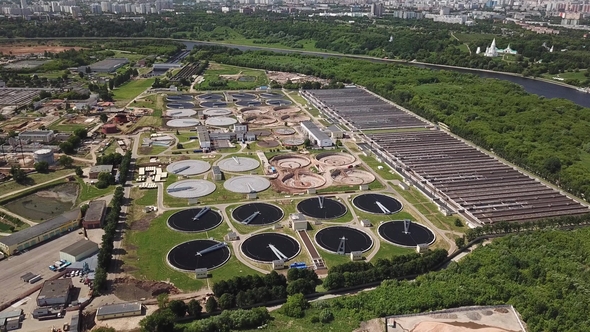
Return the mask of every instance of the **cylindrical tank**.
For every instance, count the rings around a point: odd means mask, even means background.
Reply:
[[[33,158],[35,163],[43,161],[47,162],[50,165],[54,164],[54,154],[52,150],[50,149],[42,149],[35,151],[33,154]]]

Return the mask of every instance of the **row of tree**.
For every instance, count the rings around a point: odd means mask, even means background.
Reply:
[[[414,253],[405,255],[396,256],[390,259],[380,259],[374,263],[360,262],[350,262],[330,269],[328,275],[324,280],[323,285],[325,289],[332,290],[349,287],[406,276],[427,273],[437,267],[446,259],[448,254],[446,250],[442,249],[437,249],[423,254]]]
[[[77,128],[73,133],[66,141],[59,144],[59,148],[61,149],[63,153],[68,154],[74,154],[82,141],[88,138],[88,131],[83,128]]]
[[[104,233],[100,250],[98,255],[98,259],[94,285],[94,290],[96,294],[99,294],[106,289],[107,283],[107,276],[108,270],[112,257],[114,246],[114,240],[121,212],[121,208],[124,203],[124,190],[123,186],[118,186],[115,190],[110,206],[109,213],[107,214],[103,223]],[[123,158],[119,167],[119,170],[123,185],[128,175],[131,161],[131,152],[127,152]]]

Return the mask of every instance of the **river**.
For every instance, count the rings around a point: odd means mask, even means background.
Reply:
[[[450,70],[465,73],[475,74],[483,78],[491,78],[509,81],[522,86],[527,92],[548,98],[561,98],[569,100],[581,106],[590,108],[590,94],[578,91],[578,90],[564,86],[543,81],[496,72],[479,71],[475,69],[446,67],[442,67],[435,65],[415,63],[399,63],[401,64],[410,65],[422,68],[426,68],[438,70]],[[345,54],[334,54],[319,52],[292,50],[264,47],[236,45],[212,42],[191,42],[185,41],[184,44],[190,49],[197,45],[215,45],[235,48],[243,51],[254,50],[269,50],[284,53],[301,53],[325,57],[335,57],[358,58],[370,61],[384,63],[391,63],[391,60],[381,59],[377,58],[353,56]]]

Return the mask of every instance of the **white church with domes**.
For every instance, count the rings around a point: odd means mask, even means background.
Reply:
[[[514,55],[518,54],[518,52],[510,48],[510,44],[508,47],[504,49],[497,48],[495,39],[494,39],[489,47],[487,47],[485,51],[484,56],[489,57],[495,57],[506,54],[510,54]],[[476,54],[480,54],[482,50],[478,47]]]

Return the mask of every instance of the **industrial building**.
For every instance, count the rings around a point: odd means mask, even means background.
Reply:
[[[47,143],[51,142],[54,138],[54,134],[53,130],[36,130],[32,131],[24,131],[18,134],[18,136],[21,140],[25,141],[40,142]]]
[[[15,330],[20,328],[21,321],[24,317],[22,309],[17,309],[12,311],[4,312],[0,313],[0,332]]]
[[[95,165],[90,168],[89,174],[89,178],[92,179],[97,179],[100,173],[107,173],[111,174],[113,170],[113,165]]]
[[[104,124],[101,129],[101,132],[104,134],[109,134],[116,133],[118,132],[118,128],[116,124]]]
[[[197,126],[196,128],[197,132],[198,140],[199,138],[200,147],[203,149],[210,149],[211,147],[211,141],[208,130],[205,126]]]
[[[0,239],[0,249],[9,256],[28,248],[78,228],[81,215],[80,208],[64,213],[57,217],[7,236]]]
[[[70,292],[73,286],[71,278],[66,278],[64,279],[59,279],[55,280],[45,281],[37,298],[36,302],[39,307],[61,305],[68,303],[69,299]]]
[[[98,252],[99,249],[98,244],[88,240],[81,240],[61,250],[59,254],[61,259],[66,260],[69,262],[77,262],[93,255]]]
[[[127,303],[107,305],[101,307],[97,310],[96,317],[97,320],[103,320],[117,318],[134,316],[138,316],[142,314],[142,304],[135,302],[137,303]]]
[[[333,143],[330,137],[325,133],[320,130],[313,122],[309,121],[301,121],[301,127],[305,130],[306,134],[312,143],[320,147],[327,147],[332,146]]]
[[[106,200],[95,200],[90,202],[82,223],[82,225],[85,229],[102,228],[102,223],[106,214]]]
[[[213,166],[212,169],[213,176],[213,180],[218,181],[224,180],[223,179],[223,175],[222,171],[221,171],[219,166]]]
[[[90,67],[91,72],[97,73],[111,73],[115,71],[129,62],[127,58],[108,58],[101,61],[95,63],[89,66],[82,66],[78,68],[78,72],[86,72],[86,67]]]

